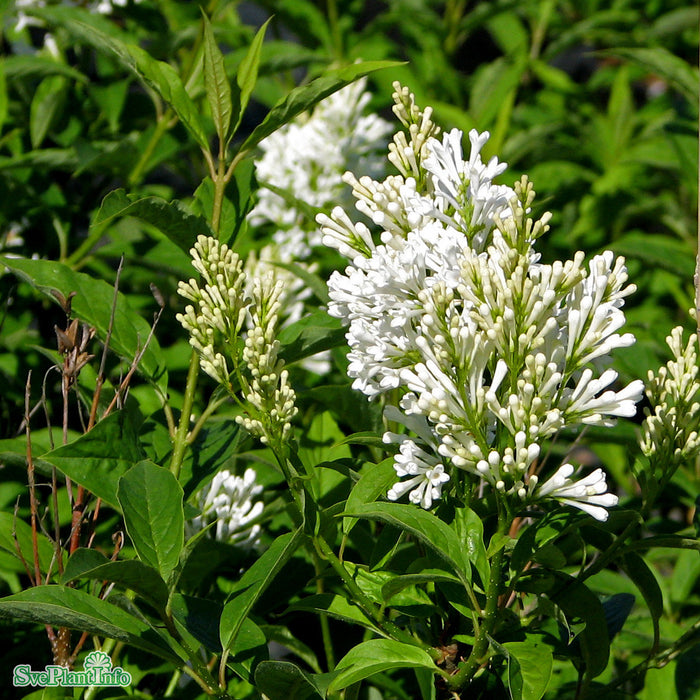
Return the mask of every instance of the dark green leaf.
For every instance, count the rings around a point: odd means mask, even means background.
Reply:
[[[27,81],[33,78],[60,75],[77,81],[84,82],[88,80],[85,75],[71,66],[57,61],[50,57],[35,55],[22,55],[6,56],[3,61],[6,78],[10,80]]]
[[[143,620],[110,603],[82,591],[63,586],[51,585],[31,588],[14,595],[0,599],[0,619],[12,619],[59,627],[63,626],[118,640],[180,665],[181,660],[165,641]]]
[[[469,585],[471,580],[471,566],[462,542],[455,532],[445,523],[431,513],[416,506],[393,503],[369,503],[364,505],[358,504],[353,510],[342,513],[346,517],[357,517],[381,521],[402,529],[415,537],[425,545],[434,550],[455,572],[465,585]]]
[[[127,194],[122,188],[110,192],[104,199],[91,225],[91,229],[95,227],[105,228],[119,218],[127,216],[135,217],[155,227],[180,248],[188,254],[199,235],[215,236],[205,218],[188,213],[177,200],[169,201],[153,196],[142,198]]]
[[[428,583],[460,583],[459,579],[447,572],[439,569],[425,569],[419,573],[413,574],[406,574],[394,577],[383,585],[381,591],[382,596],[386,602],[390,602],[391,598],[407,587]]]
[[[303,599],[289,606],[288,611],[311,611],[324,614],[350,624],[356,624],[379,633],[375,625],[362,611],[359,607],[344,597],[330,593],[323,593],[304,597]]]
[[[599,52],[604,55],[614,56],[628,60],[640,66],[651,73],[657,75],[667,81],[683,94],[696,109],[698,104],[698,69],[672,53],[665,47],[658,46],[654,47],[618,47]]]
[[[137,429],[127,411],[122,410],[112,414],[100,422],[90,431],[73,442],[58,448],[42,456],[43,460],[56,466],[59,471],[110,505],[118,509],[117,486],[119,478],[145,456],[138,442]]]
[[[291,533],[287,533],[277,538],[261,556],[245,573],[235,586],[230,598],[224,608],[220,623],[220,637],[223,649],[228,649],[233,643],[245,619],[255,603],[284,565],[292,556],[298,547],[303,536],[301,529]]]
[[[216,41],[211,24],[206,15],[202,12],[204,27],[204,79],[207,98],[218,137],[221,145],[226,144],[230,130],[233,109],[231,87],[226,72],[222,53]]]
[[[277,336],[282,346],[281,355],[288,364],[313,355],[319,352],[340,346],[345,342],[345,329],[341,324],[339,320],[329,316],[325,311],[317,310],[281,330]]]
[[[117,497],[122,508],[127,531],[141,560],[158,571],[166,582],[178,563],[184,540],[183,491],[176,478],[170,471],[151,462],[142,461],[130,469],[118,482]]]
[[[251,149],[276,130],[333,93],[360,78],[374,71],[397,66],[403,64],[393,61],[371,61],[352,65],[345,68],[329,72],[306,85],[294,89],[280,102],[273,107],[260,125],[256,127],[241,147],[241,151],[246,151]]]
[[[259,29],[250,45],[246,54],[241,61],[238,67],[236,80],[240,93],[240,99],[239,112],[234,131],[238,129],[254,88],[257,81],[260,57],[266,30],[271,20],[271,17]]]
[[[391,457],[378,464],[366,464],[363,469],[362,475],[351,491],[346,502],[345,510],[352,511],[358,507],[373,502],[380,496],[386,494],[397,478],[393,465],[394,459]],[[343,518],[343,532],[348,535],[358,520],[354,518]]]
[[[166,584],[155,569],[136,560],[111,561],[95,550],[79,548],[69,557],[61,581],[64,585],[78,579],[87,579],[109,581],[135,592],[161,611],[165,609],[168,598],[168,590]]]
[[[24,559],[32,572],[34,571],[33,539],[31,526],[20,518],[15,516],[13,512],[0,512],[0,548],[18,558],[17,545],[18,545]],[[39,533],[37,543],[41,573],[46,573],[51,565],[54,572],[58,569],[58,561],[52,563],[55,551],[54,546],[43,534]],[[17,540],[16,546],[15,536]]]
[[[546,692],[552,672],[553,662],[552,651],[543,644],[530,641],[522,642],[507,642],[502,645],[508,651],[508,669],[510,693],[513,700],[540,700]]]
[[[126,67],[133,71],[138,77],[152,89],[170,106],[201,148],[205,150],[209,149],[208,139],[197,107],[187,93],[181,80],[174,68],[167,63],[155,59],[138,46],[126,42],[115,36],[111,36],[95,26],[76,20],[62,13],[51,13],[53,22],[63,27],[77,40],[105,53],[113,55]],[[50,13],[42,12],[44,16]]]
[[[309,674],[290,662],[280,661],[263,661],[257,667],[255,673],[255,686],[271,700],[308,700],[312,698],[325,698],[328,683],[338,674],[334,673],[322,674]]]
[[[106,337],[111,315],[114,291],[112,286],[101,280],[94,279],[85,273],[76,272],[58,262],[44,260],[0,257],[2,264],[55,302],[59,300],[57,292],[66,300],[73,291],[72,308],[73,316],[94,327],[101,338]],[[127,360],[132,360],[146,341],[150,330],[149,324],[129,306],[127,298],[119,292],[109,348]],[[157,340],[152,338],[139,363],[139,370],[165,392],[167,385],[167,376],[165,366]]]
[[[663,596],[655,576],[642,557],[629,551],[622,556],[620,563],[621,567],[638,588],[647,604],[652,619],[654,639],[653,646],[658,646],[660,633],[659,626],[659,621],[663,614]]]
[[[64,107],[67,83],[65,78],[60,75],[54,75],[44,79],[36,88],[30,107],[29,131],[32,148],[37,149],[43,142],[56,117],[60,115]]]
[[[336,692],[357,682],[381,672],[397,668],[424,668],[432,670],[436,669],[434,662],[427,652],[415,646],[387,639],[376,639],[361,643],[350,650],[338,663],[335,669],[338,673],[329,686],[329,692]]]

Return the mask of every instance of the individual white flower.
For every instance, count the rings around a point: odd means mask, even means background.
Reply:
[[[407,480],[398,482],[388,491],[387,496],[392,501],[397,500],[408,492],[411,503],[417,504],[426,509],[431,508],[434,500],[440,497],[443,485],[450,479],[443,464],[432,454],[425,451],[410,438],[404,437],[398,453],[395,457],[394,468],[399,477],[409,476]]]
[[[565,463],[545,482],[538,484],[536,476],[530,476],[530,490],[534,486],[533,500],[550,499],[555,499],[566,505],[572,506],[582,510],[598,520],[605,521],[608,517],[608,509],[618,503],[618,497],[614,494],[608,493],[605,473],[599,468],[577,481],[571,479],[575,469],[571,464]]]
[[[195,497],[195,503],[202,512],[187,524],[188,536],[192,536],[215,521],[214,536],[216,540],[250,549],[257,547],[259,543],[261,527],[257,522],[264,509],[263,502],[255,499],[263,492],[263,487],[257,483],[255,470],[248,468],[241,477],[226,470],[217,473],[209,484],[199,491]]]

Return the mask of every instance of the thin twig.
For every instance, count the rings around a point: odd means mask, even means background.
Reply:
[[[102,416],[103,419],[111,413],[122,394],[127,388],[133,375],[135,372],[153,337],[157,324],[163,311],[162,307],[154,316],[154,321],[143,347],[137,353],[132,362],[129,370],[117,390],[114,397]]]

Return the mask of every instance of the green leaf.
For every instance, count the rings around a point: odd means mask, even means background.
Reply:
[[[15,536],[22,556],[32,572],[34,571],[33,539],[31,526],[19,517],[15,517],[14,513],[8,512],[0,512],[0,548],[19,559],[15,542]],[[41,573],[46,573],[51,565],[55,551],[54,546],[43,534],[39,533],[37,543]],[[52,571],[57,571],[58,567],[57,562],[53,562]]]
[[[620,562],[620,566],[633,582],[641,593],[649,610],[652,619],[654,640],[653,645],[655,649],[658,645],[660,636],[659,621],[663,615],[663,596],[656,577],[641,556],[635,553],[629,552],[623,555]]]
[[[227,142],[229,134],[233,109],[231,89],[225,68],[223,55],[216,41],[210,21],[202,9],[202,14],[204,26],[204,79],[207,98],[222,149]]]
[[[546,692],[552,672],[553,659],[551,650],[543,644],[530,641],[522,642],[507,642],[502,645],[508,652],[508,670],[510,694],[513,700],[540,700]]]
[[[351,491],[346,502],[345,510],[352,511],[358,507],[373,502],[380,496],[385,494],[391,487],[397,478],[393,465],[395,459],[391,457],[378,464],[367,464],[363,469],[362,475]],[[343,533],[349,534],[357,522],[357,518],[343,518]]]
[[[238,87],[240,91],[239,100],[239,112],[236,123],[234,128],[234,132],[238,129],[254,88],[257,81],[260,58],[262,48],[267,27],[272,18],[270,18],[259,29],[250,45],[246,54],[241,61],[238,67],[236,79]]]
[[[325,698],[328,683],[338,674],[334,673],[318,674],[310,674],[302,670],[294,664],[286,661],[262,661],[255,670],[255,687],[271,700],[308,700],[312,698]]]
[[[483,521],[474,511],[468,508],[457,508],[455,514],[453,525],[461,542],[466,556],[478,573],[484,590],[489,580],[490,570],[484,540]]]
[[[186,91],[182,81],[173,67],[167,63],[155,59],[138,46],[126,43],[116,36],[111,36],[96,27],[62,13],[48,13],[43,10],[42,15],[51,17],[52,22],[61,26],[79,41],[109,55],[113,55],[126,67],[132,71],[148,86],[152,89],[170,106],[201,148],[208,151],[209,147],[208,139],[197,107]]]
[[[66,299],[75,291],[72,301],[72,316],[94,327],[101,338],[105,338],[109,327],[114,293],[113,287],[102,280],[95,279],[84,273],[74,271],[60,263],[52,261],[4,257],[0,256],[0,261],[15,274],[57,303],[61,298]],[[129,304],[125,295],[119,292],[109,348],[127,360],[132,360],[142,347],[150,331],[149,325]],[[167,371],[157,340],[152,338],[139,363],[139,371],[165,393],[167,389]]]
[[[395,596],[405,588],[426,583],[460,583],[459,579],[445,571],[438,569],[424,569],[420,573],[399,575],[388,581],[382,587],[381,592],[382,596],[386,602],[390,602],[391,598]]]
[[[42,80],[35,90],[30,107],[29,131],[32,148],[37,149],[43,142],[56,117],[61,114],[64,107],[67,83],[65,77],[58,75],[53,75]]]
[[[42,78],[59,75],[84,83],[89,79],[82,73],[74,68],[46,56],[32,55],[15,55],[3,57],[3,62],[6,76],[8,80],[16,80],[22,82],[37,78]]]
[[[628,233],[609,244],[616,254],[639,260],[654,267],[660,267],[684,278],[693,276],[694,270],[694,254],[690,245],[684,242],[663,235],[643,233]]]
[[[241,152],[251,149],[276,130],[336,91],[364,76],[378,70],[400,66],[402,62],[390,61],[371,61],[352,65],[345,68],[328,72],[312,81],[307,85],[295,88],[282,100],[272,108],[261,124],[257,126],[241,146]]]
[[[215,236],[207,222],[203,217],[191,214],[176,200],[170,201],[154,196],[139,198],[135,195],[128,195],[122,188],[110,192],[104,199],[91,224],[91,230],[96,227],[105,228],[119,218],[129,216],[137,218],[155,227],[180,248],[188,253],[199,235]]]
[[[183,491],[174,475],[168,470],[148,461],[143,461],[134,466],[119,479],[117,497],[122,508],[127,531],[141,560],[158,571],[166,582],[178,563],[184,540]]]
[[[580,642],[581,653],[586,666],[586,672],[589,677],[594,678],[602,673],[607,666],[610,649],[610,643],[607,624],[603,608],[598,598],[584,585],[572,577],[563,574],[559,574],[564,586],[555,594],[549,597],[564,611],[568,618],[578,617],[585,622],[585,627],[577,638]]]
[[[278,339],[282,346],[281,355],[287,364],[306,358],[324,350],[332,349],[345,343],[345,329],[341,324],[339,320],[328,315],[325,311],[317,310],[280,330]]]
[[[82,591],[64,586],[52,585],[31,588],[10,596],[0,599],[0,619],[19,620],[43,625],[47,624],[59,627],[64,626],[121,641],[175,663],[179,666],[182,661],[169,645],[146,622],[117,606]]]
[[[394,503],[371,503],[367,504],[359,504],[351,511],[343,512],[343,517],[357,517],[381,521],[408,532],[434,551],[450,566],[465,585],[469,587],[471,579],[471,566],[462,542],[456,533],[445,523],[433,514],[416,506]]]
[[[45,454],[41,459],[54,465],[62,473],[110,505],[118,509],[117,488],[119,478],[145,456],[139,444],[136,427],[127,411],[122,410],[110,415],[95,425],[93,429],[73,442]]]
[[[338,673],[329,686],[329,693],[334,693],[377,673],[397,668],[425,668],[435,671],[436,667],[430,655],[425,651],[415,646],[387,639],[374,639],[360,644],[351,649],[338,663],[335,669]]]
[[[598,52],[602,55],[619,57],[640,66],[649,72],[657,75],[667,81],[687,98],[693,107],[697,110],[698,100],[698,69],[672,53],[667,49],[660,46],[654,47],[618,47]]]
[[[291,533],[287,533],[277,538],[252,566],[247,570],[235,586],[230,598],[224,608],[220,623],[220,637],[223,649],[229,649],[233,643],[245,619],[260,596],[298,548],[303,535],[301,529]]]
[[[164,611],[168,600],[168,589],[163,579],[155,569],[136,560],[111,561],[95,550],[79,548],[68,559],[61,581],[64,585],[78,579],[102,580],[113,582],[136,593],[153,605],[160,611]]]
[[[304,597],[303,599],[290,605],[287,611],[312,611],[316,613],[321,613],[350,624],[357,624],[365,628],[381,633],[370,619],[363,613],[361,609],[343,596],[330,593],[323,593]]]

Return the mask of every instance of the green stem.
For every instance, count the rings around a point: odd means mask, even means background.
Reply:
[[[170,470],[178,479],[179,476],[186,448],[189,443],[188,434],[191,413],[194,402],[195,393],[199,371],[199,360],[197,352],[193,349],[191,354],[181,415],[174,441],[173,450],[170,466]]]
[[[332,639],[330,631],[328,615],[324,613],[320,613],[320,622],[324,651],[326,658],[327,671],[332,672],[335,667],[335,658]],[[316,585],[317,593],[324,594],[324,586],[321,577],[321,564],[319,555],[312,551],[316,576]]]
[[[128,183],[131,189],[140,185],[145,174],[146,167],[154,152],[156,147],[161,139],[168,130],[174,113],[169,107],[157,122],[154,130],[140,157],[128,177]]]
[[[470,655],[466,661],[459,665],[459,669],[448,681],[451,689],[458,690],[464,687],[474,676],[484,662],[489,646],[489,637],[493,632],[497,622],[499,609],[498,604],[502,583],[502,568],[505,548],[500,548],[493,556],[490,565],[490,573],[486,591],[486,602],[483,621],[475,633],[475,642]],[[499,533],[507,532],[507,528],[500,527]]]

